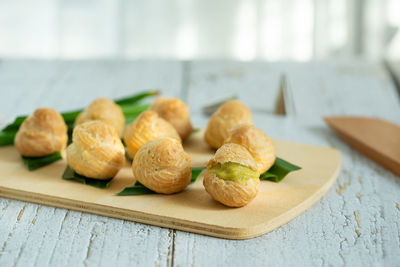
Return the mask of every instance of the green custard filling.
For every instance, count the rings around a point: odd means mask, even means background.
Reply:
[[[220,179],[229,180],[237,182],[244,182],[250,179],[256,178],[260,177],[259,176],[258,172],[240,164],[231,162],[226,162],[228,163],[221,164],[217,164],[213,166],[212,166],[210,170],[216,174]]]

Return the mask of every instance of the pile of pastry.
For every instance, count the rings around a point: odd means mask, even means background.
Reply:
[[[108,179],[115,176],[125,164],[126,151],[132,160],[132,169],[135,179],[148,188],[158,193],[169,194],[180,192],[191,183],[191,159],[181,144],[193,131],[188,107],[181,100],[173,98],[158,97],[147,111],[142,112],[132,123],[125,125],[124,115],[119,105],[107,98],[100,98],[91,103],[75,120],[72,136],[72,142],[67,148],[67,126],[62,116],[56,111],[50,108],[38,109],[22,123],[15,137],[14,144],[21,155],[29,157],[39,157],[52,154],[66,149],[66,158],[68,166],[78,174],[92,179]],[[203,183],[206,190],[214,199],[228,206],[235,207],[244,206],[257,196],[260,181],[259,177],[274,164],[276,155],[273,142],[264,132],[254,126],[250,109],[240,101],[232,100],[222,105],[211,117],[204,135],[205,141],[217,151],[214,156],[208,163],[204,175]]]

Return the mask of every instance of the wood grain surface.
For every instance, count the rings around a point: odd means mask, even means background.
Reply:
[[[213,236],[230,239],[246,239],[258,236],[268,232],[298,216],[323,196],[333,184],[339,174],[341,162],[341,157],[339,152],[333,149],[275,140],[277,155],[301,167],[301,170],[291,173],[280,184],[262,180],[257,198],[244,208],[228,208],[213,200],[204,190],[201,174],[198,180],[181,193],[169,195],[156,194],[135,196],[116,196],[115,194],[136,183],[129,163],[121,170],[106,189],[95,188],[75,182],[60,179],[66,165],[65,159],[34,171],[28,171],[23,164],[17,151],[13,146],[0,148],[0,196],[42,204],[102,215]],[[192,136],[192,141],[186,144],[185,149],[190,155],[195,166],[205,166],[208,160],[213,156],[213,152],[204,141],[202,130]],[[191,144],[196,144],[196,154],[190,153],[194,150]]]
[[[265,235],[249,240],[227,240],[79,212],[2,198],[0,202],[0,266],[175,266],[344,266],[399,266],[400,258],[400,179],[349,147],[328,128],[322,120],[323,115],[373,115],[400,124],[400,105],[397,93],[389,76],[381,63],[355,60],[341,61],[326,61],[307,63],[242,63],[223,61],[184,62],[168,61],[50,61],[2,60],[0,65],[0,120],[4,123],[16,114],[29,113],[39,106],[50,106],[63,110],[84,106],[94,98],[104,95],[111,97],[122,96],[148,88],[161,87],[166,95],[177,96],[192,104],[196,104],[198,108],[191,108],[193,122],[196,127],[205,127],[208,119],[200,113],[199,108],[218,97],[226,95],[230,87],[242,97],[250,107],[262,110],[253,110],[255,123],[272,137],[303,143],[333,147],[341,152],[343,157],[343,170],[333,188],[315,205],[292,221]],[[278,86],[279,76],[284,72],[289,80],[291,97],[288,104],[293,107],[286,116],[276,116],[269,111],[274,110],[275,97],[279,95]],[[246,95],[247,88],[252,88],[252,94]]]

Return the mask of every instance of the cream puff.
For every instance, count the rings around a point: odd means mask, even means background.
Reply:
[[[261,130],[257,128],[253,125],[246,124],[242,124],[235,127],[230,130],[230,135],[224,143],[233,143],[241,145],[245,147],[250,153],[253,157],[256,163],[258,172],[263,173],[269,169],[274,164],[276,156],[276,152],[274,144],[271,138],[270,138]]]
[[[254,159],[246,148],[238,144],[228,143],[220,147],[216,152],[213,158],[208,162],[203,181],[203,184],[206,190],[214,199],[223,204],[230,207],[241,207],[246,205],[255,198],[258,192],[258,187],[260,183],[259,174],[256,163]]]
[[[124,141],[126,145],[129,156],[133,159],[138,150],[145,144],[150,141],[163,137],[170,137],[175,139],[181,142],[180,136],[172,125],[168,122],[160,117],[156,112],[152,111],[145,111],[138,116],[135,121],[128,125],[126,127],[124,135]]]
[[[148,188],[156,192],[166,194],[170,194],[179,192],[185,189],[189,184],[191,180],[191,160],[188,154],[184,151],[181,143],[176,139],[167,137],[153,140],[142,146],[136,154],[133,161],[132,166],[134,177],[141,183]]]
[[[122,137],[125,123],[125,118],[120,106],[114,103],[111,99],[105,98],[99,98],[92,102],[83,112],[79,114],[75,121],[75,126],[89,121],[98,120],[102,121],[114,127],[120,137]]]
[[[157,112],[159,116],[167,121],[172,124],[177,131],[180,136],[182,140],[185,139],[192,133],[193,129],[190,119],[190,115],[189,110],[186,104],[180,100],[175,98],[159,97],[154,102],[149,109],[150,110]]]
[[[204,136],[205,140],[210,146],[214,148],[218,148],[222,146],[225,141],[229,136],[230,130],[235,126],[242,124],[253,124],[252,114],[249,108],[243,103],[237,100],[230,100],[223,104],[210,118]]]
[[[107,179],[115,176],[124,165],[125,161],[125,150],[120,138],[115,128],[108,124],[101,121],[90,121],[76,126],[73,131],[72,142],[67,148],[67,161],[69,166],[77,173],[90,178],[99,179]]]
[[[62,116],[56,111],[50,108],[41,108],[36,110],[31,116],[27,117],[21,125],[17,133],[14,141],[14,145],[21,155],[29,157],[38,157],[50,155],[61,151],[66,147],[68,139],[67,130],[67,126]]]

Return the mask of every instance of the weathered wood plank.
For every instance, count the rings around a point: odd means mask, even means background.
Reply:
[[[322,62],[307,64],[291,64],[286,66],[286,72],[289,78],[289,82],[292,87],[292,92],[294,104],[296,108],[295,116],[302,120],[314,123],[321,121],[321,116],[332,115],[348,115],[371,116],[382,118],[395,122],[400,123],[400,104],[398,95],[394,87],[391,79],[383,65],[378,63],[361,61],[346,61],[342,62]]]
[[[295,141],[335,147],[343,153],[343,171],[334,187],[322,200],[296,219],[268,234],[251,240],[237,241],[230,241],[177,231],[175,240],[175,257],[174,261],[177,265],[216,266],[248,266],[312,266],[347,265],[351,266],[380,265],[396,265],[400,260],[400,226],[398,222],[400,218],[400,179],[351,149],[323,124],[320,116],[343,113],[348,114],[373,115],[395,121],[400,117],[398,100],[393,87],[381,65],[362,62],[354,63],[325,63],[289,64],[283,67],[286,71],[290,82],[296,114],[281,118],[255,114],[255,124],[273,137]],[[205,125],[206,119],[200,117],[193,119]]]
[[[52,107],[60,111],[81,108],[87,105],[94,99],[100,97],[118,98],[149,89],[160,89],[162,93],[172,96],[181,96],[182,66],[180,62],[174,61],[121,61],[117,60],[81,61],[22,61],[6,60],[0,62],[0,86],[2,93],[0,102],[3,119],[20,114],[26,114],[40,106]]]
[[[188,76],[186,78],[187,83],[185,86],[188,90],[187,97],[187,101],[190,107],[193,112],[199,112],[201,108],[214,100],[234,95],[246,102],[253,110],[261,112],[273,112],[278,93],[279,79],[282,72],[280,68],[275,68],[273,64],[254,62],[210,61],[196,61],[188,63],[186,72]]]
[[[297,73],[297,75],[290,75],[292,83],[299,87],[293,89],[294,101],[296,108],[296,118],[315,122],[310,130],[325,138],[326,142],[343,152],[343,171],[338,181],[338,186],[336,190],[339,200],[334,202],[340,210],[332,218],[334,222],[340,222],[344,225],[343,231],[327,232],[329,238],[341,238],[342,242],[339,253],[344,263],[351,265],[361,264],[366,265],[392,265],[400,262],[400,241],[399,236],[400,228],[397,222],[400,218],[398,206],[400,190],[400,180],[396,176],[350,148],[322,123],[316,120],[318,116],[348,114],[378,117],[400,123],[400,106],[398,95],[388,74],[382,65],[369,62],[348,62],[344,63],[332,63],[323,68],[319,65],[313,66],[314,79],[319,81],[313,85],[305,82],[311,79],[310,75],[294,70],[289,73]],[[318,101],[316,94],[319,88],[323,88],[323,98]]]
[[[29,112],[40,104],[40,100],[43,93],[51,89],[51,80],[57,72],[54,69],[54,65],[44,61],[38,61],[34,63],[31,61],[12,61],[2,60],[0,63],[0,90],[1,94],[0,101],[1,108],[0,117],[0,125],[6,120],[10,120],[15,115]]]
[[[142,224],[29,203],[0,198],[0,266],[88,266],[97,265],[108,266],[116,264],[120,266],[134,265],[145,266],[166,266],[169,260],[167,256],[172,254],[172,241],[171,232],[167,229]],[[0,113],[10,115],[30,113],[39,106],[48,106],[61,110],[65,110],[83,107],[97,97],[120,97],[151,88],[163,88],[164,93],[171,96],[181,96],[181,62],[123,61],[63,61],[1,61],[0,66],[0,83],[2,94],[0,101]]]

